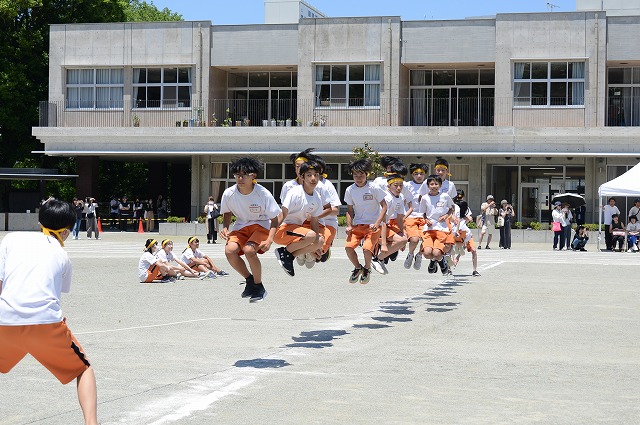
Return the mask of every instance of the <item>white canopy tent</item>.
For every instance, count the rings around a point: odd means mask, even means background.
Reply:
[[[625,173],[618,177],[601,185],[598,190],[599,200],[599,220],[598,243],[598,250],[600,249],[601,229],[603,214],[603,200],[613,196],[636,197],[640,197],[640,163],[639,163]]]

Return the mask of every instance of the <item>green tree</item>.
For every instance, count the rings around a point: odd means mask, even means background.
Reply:
[[[149,4],[145,1],[135,0],[131,0],[125,11],[127,22],[143,22],[166,21],[179,21],[183,20],[182,15],[173,12],[167,8],[160,10],[154,5],[152,0]]]
[[[364,146],[362,147],[357,146],[353,148],[353,160],[365,159],[369,158],[372,162],[372,174],[374,177],[378,175],[382,175],[384,171],[380,163],[381,159],[381,155],[377,151],[370,147],[368,143],[364,143]]]

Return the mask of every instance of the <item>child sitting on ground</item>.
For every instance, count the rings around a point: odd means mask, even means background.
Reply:
[[[182,253],[181,260],[190,268],[207,273],[200,278],[210,278],[225,277],[229,275],[229,274],[215,265],[209,256],[206,255],[199,250],[199,246],[200,240],[194,236],[188,239],[188,245]]]

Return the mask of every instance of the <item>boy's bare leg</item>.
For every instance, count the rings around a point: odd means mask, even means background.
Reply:
[[[348,258],[351,262],[353,264],[354,268],[359,268],[361,265],[357,254],[354,249],[349,247],[345,247],[346,254]]]
[[[98,425],[97,416],[97,393],[95,376],[93,368],[90,367],[77,377],[77,387],[78,399],[83,413],[84,419],[86,425]]]
[[[249,245],[248,243],[243,250],[253,277],[255,283],[262,283],[262,268],[261,263],[256,250],[255,244]]]
[[[237,243],[229,242],[225,248],[225,254],[228,261],[232,268],[238,272],[242,277],[246,278],[251,274],[248,269],[243,259],[238,254],[240,249]],[[249,261],[249,256],[245,250],[245,255]]]
[[[366,249],[363,249],[364,259],[365,263],[364,266],[366,269],[370,269],[371,267],[371,262],[373,257],[373,253],[370,251]]]

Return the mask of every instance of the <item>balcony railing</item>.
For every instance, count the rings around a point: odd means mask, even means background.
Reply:
[[[595,99],[584,99],[584,105],[514,106],[513,98],[401,98],[397,99],[380,99],[379,106],[349,106],[360,103],[353,99],[346,103],[343,99],[326,100],[304,99],[271,100],[213,99],[199,104],[184,102],[190,107],[180,107],[181,103],[155,107],[149,101],[146,108],[136,108],[125,102],[109,102],[108,108],[78,107],[78,103],[71,105],[63,102],[40,102],[40,127],[163,127],[178,126],[182,127],[239,126],[313,126],[350,127],[373,126],[449,126],[454,127],[473,126],[556,127],[593,127],[603,116],[608,125],[620,125],[625,121],[609,119],[605,111],[597,111]]]

